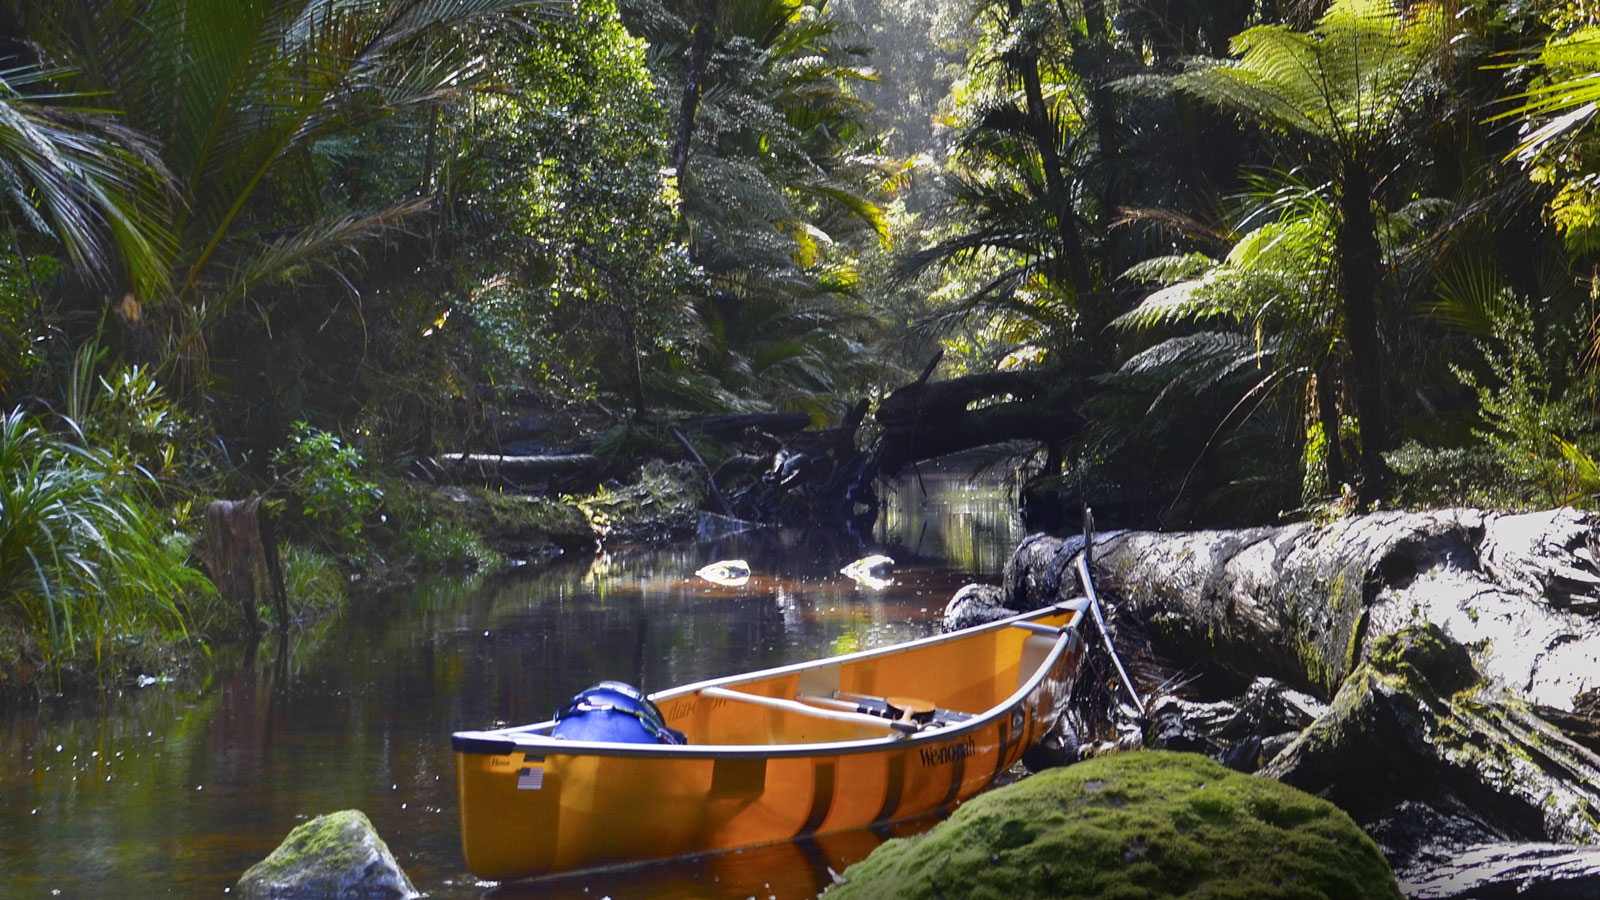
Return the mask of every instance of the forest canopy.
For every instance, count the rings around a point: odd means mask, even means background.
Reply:
[[[893,422],[871,416],[899,388],[950,383],[947,414],[1031,404],[1028,427],[974,430],[948,443],[974,447],[1005,438],[1034,510],[1095,504],[1103,524],[1169,528],[1278,522],[1370,506],[1591,504],[1600,490],[1595,283],[1600,237],[1596,72],[1600,72],[1600,12],[1583,3],[1359,0],[951,0],[17,0],[0,13],[0,459],[7,459],[0,538],[0,609],[36,664],[80,653],[98,623],[136,619],[185,634],[210,591],[188,550],[206,501],[262,494],[285,507],[286,541],[356,567],[421,545],[393,507],[421,462],[447,452],[600,457],[617,472],[656,456],[719,469],[742,455],[731,439],[690,441],[674,428],[695,417],[799,412],[817,429],[846,425],[867,455]],[[97,607],[104,593],[142,599]]]

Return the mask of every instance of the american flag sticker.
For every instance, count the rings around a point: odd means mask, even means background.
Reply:
[[[538,790],[542,789],[544,778],[544,768],[540,766],[524,767],[519,772],[517,784],[517,790]]]

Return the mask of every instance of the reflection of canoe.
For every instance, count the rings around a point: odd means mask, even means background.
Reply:
[[[1086,601],[1078,600],[951,634],[667,690],[652,696],[669,725],[688,734],[688,745],[569,741],[550,737],[553,722],[488,731],[458,732],[453,737],[464,852],[469,868],[480,877],[501,880],[585,867],[770,843],[888,822],[944,808],[983,789],[1046,733],[1063,709],[1084,647],[1078,632]]]
[[[504,882],[484,893],[481,900],[595,900],[602,897],[648,897],[654,900],[744,900],[751,897],[816,897],[850,865],[865,858],[888,838],[918,834],[940,821],[936,814],[864,829],[830,833],[808,839],[778,842],[731,852],[713,852],[604,868],[583,869],[530,880]]]

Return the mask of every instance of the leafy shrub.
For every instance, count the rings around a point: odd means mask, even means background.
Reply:
[[[1396,476],[1395,504],[1403,508],[1418,509],[1460,506],[1503,508],[1519,505],[1519,490],[1505,480],[1502,466],[1495,451],[1486,445],[1466,447],[1433,447],[1411,439],[1384,457]]]
[[[1574,434],[1588,420],[1598,376],[1594,369],[1579,374],[1573,361],[1556,370],[1546,360],[1560,357],[1561,338],[1535,326],[1532,310],[1527,302],[1509,294],[1494,329],[1499,341],[1479,343],[1492,379],[1483,379],[1460,367],[1454,371],[1463,382],[1476,391],[1485,428],[1473,431],[1490,449],[1500,467],[1499,483],[1540,506],[1566,500],[1577,488],[1575,470],[1561,443],[1580,450],[1592,436]],[[1581,325],[1566,323],[1574,333],[1581,333]]]
[[[363,458],[358,450],[347,445],[336,436],[301,421],[295,423],[288,445],[274,454],[273,459],[280,481],[292,495],[313,539],[344,550],[356,550],[367,517],[377,511],[383,493],[375,483],[362,477]]]
[[[215,593],[212,584],[187,563],[187,542],[173,539],[164,518],[137,496],[128,476],[106,451],[90,447],[73,425],[74,442],[50,435],[39,423],[16,410],[0,418],[0,604],[0,614],[9,626],[22,628],[22,641],[31,643],[43,666],[54,670],[91,649],[98,664],[115,641],[153,629],[170,637],[188,634],[181,604],[184,598]]]

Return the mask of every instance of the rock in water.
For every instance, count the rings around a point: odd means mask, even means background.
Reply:
[[[1007,608],[1002,603],[1003,593],[1001,587],[974,583],[963,586],[948,603],[945,609],[942,622],[942,631],[949,632],[972,627],[1016,615],[1015,611]]]
[[[1038,775],[974,798],[925,835],[889,841],[844,873],[845,883],[828,889],[823,900],[965,898],[1003,900],[1116,897],[1311,898],[1370,900],[1401,897],[1390,868],[1371,839],[1331,803],[1270,780],[1236,773],[1200,755],[1150,751],[1098,758]]]
[[[744,559],[716,561],[701,568],[694,574],[705,580],[720,586],[738,587],[747,583],[751,574],[750,566]]]
[[[274,852],[245,872],[235,887],[238,895],[255,900],[401,900],[420,896],[368,818],[358,810],[345,810],[320,816],[293,829]]]
[[[843,567],[840,572],[865,587],[880,590],[893,583],[892,581],[880,573],[895,561],[886,555],[876,554],[861,558]]]

